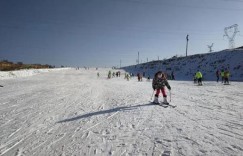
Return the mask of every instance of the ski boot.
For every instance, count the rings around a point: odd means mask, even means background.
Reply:
[[[167,102],[167,97],[164,97],[163,105],[164,104],[169,105],[168,100]]]
[[[158,97],[156,96],[155,95],[153,103],[158,104],[159,104]]]

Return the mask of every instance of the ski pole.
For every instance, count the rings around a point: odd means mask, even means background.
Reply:
[[[151,101],[154,94],[154,89],[152,93],[151,99]]]
[[[170,93],[170,103],[171,101],[171,91],[169,91]]]

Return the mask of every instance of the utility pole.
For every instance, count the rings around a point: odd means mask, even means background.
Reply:
[[[147,61],[148,63],[148,59],[147,57]]]
[[[188,45],[189,37],[188,39],[189,35],[187,33],[186,40],[187,40],[186,47],[186,58],[187,56]]]
[[[121,63],[122,61],[120,59],[120,69],[121,67]]]

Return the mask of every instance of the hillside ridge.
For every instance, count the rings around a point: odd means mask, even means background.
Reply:
[[[223,70],[228,69],[230,72],[230,80],[237,81],[243,81],[243,47],[239,47],[231,50],[228,49],[217,52],[208,53],[191,55],[186,57],[187,56],[179,57],[175,56],[171,58],[165,60],[161,60],[153,61],[145,63],[123,67],[124,70],[135,75],[139,73],[143,74],[146,77],[150,76],[151,79],[155,73],[160,70],[170,75],[173,71],[175,76],[176,80],[192,80],[194,75],[197,70],[201,71],[203,75],[203,79],[208,81],[212,81],[216,80],[216,74],[215,74],[217,70]]]

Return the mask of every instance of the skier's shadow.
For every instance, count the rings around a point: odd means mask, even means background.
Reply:
[[[136,109],[140,107],[151,106],[156,105],[154,104],[149,103],[149,104],[140,105],[130,106],[126,106],[114,108],[106,110],[105,110],[94,112],[89,113],[75,117],[62,120],[57,122],[57,123],[61,123],[65,122],[74,121],[80,119],[86,118],[98,115],[110,113],[122,111],[127,111]]]

